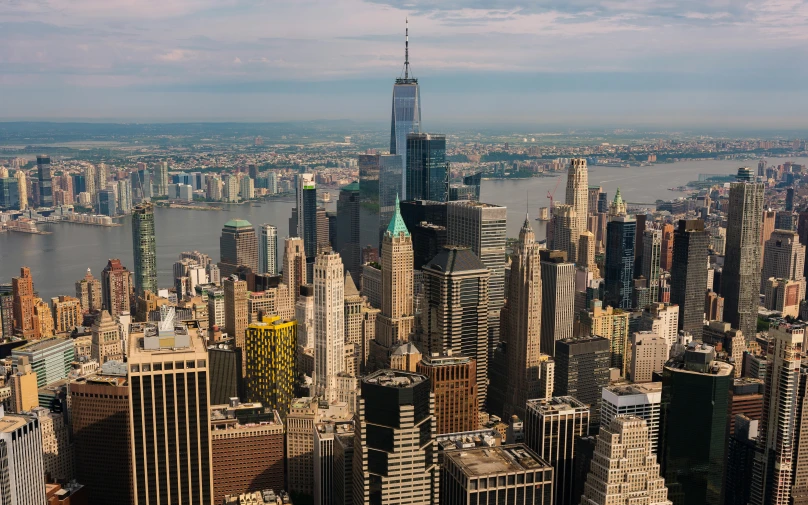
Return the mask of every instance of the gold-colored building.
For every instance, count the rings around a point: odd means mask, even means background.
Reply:
[[[80,299],[68,296],[59,296],[51,299],[53,314],[53,319],[56,333],[67,333],[71,331],[82,323],[82,311]]]
[[[245,340],[246,380],[251,401],[260,402],[266,407],[276,410],[285,417],[293,400],[296,375],[296,342],[297,322],[293,320],[282,320],[279,316],[264,317],[263,322],[254,323],[248,326]]]

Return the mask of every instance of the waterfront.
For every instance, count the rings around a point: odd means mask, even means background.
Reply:
[[[126,267],[132,269],[131,219],[120,220],[122,227],[106,227],[64,223],[40,225],[40,230],[53,232],[48,235],[33,235],[9,232],[0,234],[0,282],[10,282],[11,277],[18,275],[20,266],[27,266],[31,269],[37,291],[46,300],[61,294],[74,295],[74,283],[83,276],[88,266],[98,277],[109,258],[120,258]],[[221,211],[205,211],[182,209],[155,208],[159,285],[166,288],[172,285],[172,266],[181,251],[198,250],[211,256],[217,262],[219,258],[219,239],[224,222],[233,218],[247,219],[255,226],[265,223],[275,224],[280,238],[288,235],[288,223],[294,203],[291,199],[265,201],[258,206],[249,205],[227,206]],[[611,200],[618,185],[625,200],[629,202],[653,202],[657,199],[669,200],[684,194],[667,190],[698,178],[699,173],[731,174],[744,164],[756,170],[758,164],[751,159],[745,163],[737,160],[719,161],[708,160],[684,162],[643,167],[590,167],[589,185],[601,185]],[[556,187],[555,198],[560,202],[564,201],[566,174],[562,173],[557,177],[545,177],[522,180],[490,180],[483,183],[481,200],[508,206],[508,237],[516,237],[523,221],[527,201],[537,238],[544,238],[544,224],[535,220],[539,207],[550,205],[546,195]],[[365,229],[362,236],[363,243],[372,242],[372,229]],[[770,164],[779,164],[790,159],[767,159]],[[335,207],[335,197],[328,205],[329,211]],[[792,160],[804,164],[805,158]]]

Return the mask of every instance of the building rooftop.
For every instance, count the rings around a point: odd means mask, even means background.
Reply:
[[[448,450],[479,447],[490,447],[502,445],[503,437],[499,430],[489,428],[479,430],[464,432],[442,434],[436,436],[436,441],[440,450]]]
[[[553,468],[524,444],[509,445],[494,447],[477,447],[469,449],[461,449],[444,452],[445,463],[452,461],[464,474],[470,478],[490,476],[500,474],[509,474]]]
[[[438,353],[434,353],[430,356],[423,356],[422,361],[425,366],[440,366],[464,364],[468,363],[472,360],[470,357],[459,354],[452,354],[451,348],[444,353],[440,354]]]
[[[380,370],[364,378],[362,382],[393,388],[404,388],[413,386],[429,379],[419,374],[412,373],[399,370]]]
[[[21,353],[31,353],[44,351],[72,341],[68,338],[50,338],[31,342],[12,350],[12,354]]]
[[[589,410],[589,406],[571,396],[562,396],[558,397],[552,397],[548,399],[540,399],[528,400],[527,405],[527,409],[533,409],[545,413],[564,413],[579,410]]]
[[[2,417],[0,417],[0,433],[10,433],[24,426],[31,420],[27,417],[18,415],[10,415],[2,414]]]
[[[231,219],[225,223],[224,227],[237,228],[252,228],[252,224],[248,221],[243,219]]]
[[[455,272],[478,271],[487,271],[487,269],[477,256],[468,247],[456,246],[444,246],[443,250],[436,255],[432,260],[423,267],[424,270],[429,270],[446,273]]]
[[[624,384],[604,387],[604,389],[618,396],[646,395],[652,393],[661,393],[662,387],[662,382],[647,382],[649,383],[629,384]]]

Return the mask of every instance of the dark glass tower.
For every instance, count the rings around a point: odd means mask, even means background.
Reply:
[[[18,180],[14,177],[7,177],[5,178],[0,178],[0,208],[9,209],[19,209],[19,197]]]
[[[296,236],[303,238],[306,258],[308,263],[313,263],[317,250],[317,207],[316,186],[313,174],[299,174],[297,177],[296,199],[297,203],[297,232]]]
[[[141,294],[146,290],[156,293],[158,289],[156,261],[156,246],[155,223],[152,204],[147,202],[137,206],[133,210],[133,225],[132,229],[133,237],[134,274],[134,282],[136,293]]]
[[[335,248],[341,257],[346,271],[350,273],[355,284],[360,285],[360,270],[361,260],[360,237],[360,184],[355,182],[341,188],[337,205]]]
[[[38,155],[37,158],[39,197],[39,207],[53,207],[52,184],[51,164],[49,156],[43,155]]]
[[[448,201],[448,167],[445,156],[446,144],[445,135],[422,133],[412,133],[407,135],[406,176],[406,194],[408,200],[429,200],[443,202]]]
[[[632,296],[634,265],[634,255],[636,232],[636,222],[631,218],[624,216],[615,216],[607,225],[606,255],[604,272],[605,286],[605,300],[607,304],[617,308],[628,309],[632,308]]]
[[[679,226],[673,234],[673,263],[671,267],[671,303],[679,304],[679,329],[689,331],[695,339],[699,339],[704,328],[704,293],[707,288],[707,251],[709,247],[710,237],[704,229],[704,222],[700,219],[679,219]]]
[[[590,425],[595,429],[600,423],[600,413],[602,398],[602,388],[609,385],[610,349],[610,343],[609,339],[597,336],[572,338],[557,341],[555,345],[555,358],[554,396],[571,396],[590,406]]]
[[[420,92],[418,80],[410,77],[408,51],[408,24],[405,33],[405,52],[404,77],[396,79],[393,90],[391,126],[390,154],[401,156],[402,177],[401,182],[401,188],[407,188],[407,173],[405,169],[407,165],[407,134],[412,133],[419,133],[421,123]],[[401,194],[402,201],[410,195]]]

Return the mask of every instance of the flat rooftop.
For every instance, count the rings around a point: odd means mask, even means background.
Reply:
[[[418,374],[396,370],[380,370],[364,378],[362,382],[393,388],[404,388],[413,386],[426,380],[426,377]]]
[[[32,342],[12,350],[12,354],[21,353],[30,353],[42,351],[55,347],[70,341],[70,339],[60,338],[50,338]]]
[[[445,464],[451,461],[466,475],[471,478],[502,474],[510,474],[553,468],[523,444],[510,445],[494,447],[478,447],[467,449],[452,450],[444,453]]]
[[[559,412],[572,411],[580,409],[584,409],[589,410],[589,406],[586,404],[571,396],[562,396],[560,397],[555,397],[545,400],[544,399],[528,400],[527,405],[528,408],[532,408],[541,412]]]
[[[647,383],[631,384],[617,385],[603,388],[618,396],[643,395],[653,393],[661,393],[662,387],[662,382],[649,382]]]
[[[4,415],[0,420],[0,433],[10,433],[24,426],[29,422],[29,418],[21,416],[15,415]]]

